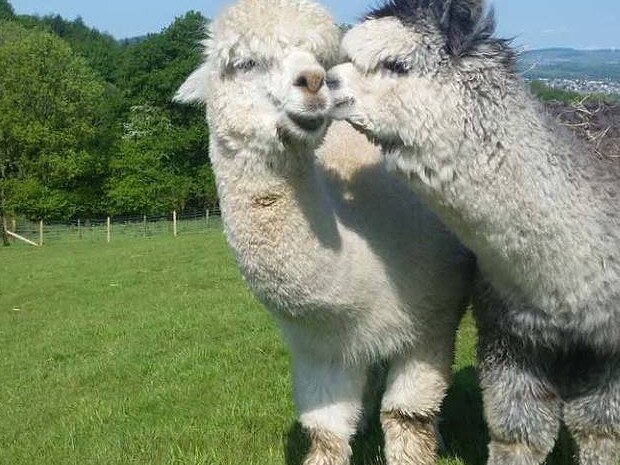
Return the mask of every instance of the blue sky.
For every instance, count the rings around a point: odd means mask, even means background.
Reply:
[[[493,0],[497,12],[500,35],[517,37],[516,44],[526,48],[537,48],[558,46],[580,48],[620,48],[620,0],[598,0],[591,2],[572,0]],[[130,37],[158,31],[171,22],[173,18],[191,9],[200,11],[209,17],[213,16],[232,0],[62,0],[9,0],[18,13],[39,14],[58,13],[69,19],[81,16],[87,24],[108,32],[119,38]],[[377,4],[380,0],[320,0],[339,22],[353,22],[370,7]]]

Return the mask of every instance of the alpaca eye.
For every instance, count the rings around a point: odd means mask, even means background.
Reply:
[[[241,59],[239,60],[234,62],[233,64],[233,68],[238,71],[247,72],[248,72],[258,67],[258,63],[256,60],[250,59]]]
[[[400,75],[404,75],[408,73],[411,69],[410,64],[402,61],[387,61],[382,63],[382,68],[393,73]]]

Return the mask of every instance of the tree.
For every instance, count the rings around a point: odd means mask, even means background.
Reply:
[[[107,81],[113,83],[116,72],[123,48],[121,44],[110,35],[86,26],[80,17],[70,21],[65,19],[58,15],[50,15],[41,17],[26,15],[21,15],[14,18],[19,24],[29,29],[35,29],[50,32],[66,41],[75,52],[85,60],[88,65]]]
[[[215,205],[217,200],[208,151],[209,134],[202,109],[172,103],[171,98],[177,88],[202,59],[199,42],[205,34],[207,21],[200,13],[191,12],[175,21],[160,33],[129,41],[120,42],[85,25],[81,19],[69,21],[59,16],[18,16],[0,26],[0,69],[10,70],[5,74],[0,73],[0,144],[6,141],[0,158],[0,211],[30,216],[59,219],[86,215],[144,213],[162,213],[173,208],[202,208]]]
[[[190,190],[184,194],[183,204],[188,207],[199,208],[216,203],[214,182],[208,156],[208,145],[209,135],[203,111],[196,107],[175,104],[171,101],[174,93],[191,72],[197,67],[202,59],[199,41],[205,37],[207,21],[200,13],[190,12],[176,20],[159,34],[152,34],[128,44],[118,70],[116,84],[122,90],[127,101],[136,107],[149,107],[167,121],[166,136],[175,142],[166,147],[166,166],[174,167],[174,173],[183,173],[191,179]],[[142,140],[153,148],[160,146],[153,154],[159,150],[166,142],[158,143],[153,137],[149,142]],[[115,208],[118,208],[120,197],[116,196]],[[128,148],[126,139],[122,147]],[[137,116],[134,111],[133,118]]]
[[[187,144],[192,144],[191,135],[183,128],[175,127],[163,109],[146,105],[133,107],[124,128],[120,151],[111,163],[112,173],[108,183],[108,195],[111,213],[145,213],[154,214],[184,208],[194,189],[195,182],[191,171],[181,155],[185,153]]]
[[[14,17],[14,10],[11,4],[6,0],[0,0],[0,20],[4,19],[8,19]]]
[[[199,12],[189,12],[182,17],[178,18],[168,27],[158,34],[150,34],[142,40],[128,45],[118,70],[116,83],[118,87],[124,89],[126,97],[131,101],[132,105],[148,104],[163,107],[170,107],[172,98],[175,92],[185,79],[199,64],[201,59],[200,40],[205,38],[207,21]]]
[[[18,213],[34,218],[68,218],[98,208],[91,203],[101,199],[101,179],[107,168],[107,159],[113,138],[105,113],[105,83],[89,69],[81,58],[76,57],[68,45],[54,35],[36,30],[29,30],[13,22],[0,22],[0,92],[0,217],[10,213]]]
[[[6,195],[4,183],[2,181],[5,177],[7,169],[5,165],[0,158],[0,237],[2,241],[2,245],[6,246],[10,245],[6,229],[7,228],[6,213]]]
[[[43,17],[37,21],[38,24],[48,28],[54,33],[66,41],[77,54],[84,58],[87,64],[108,82],[113,82],[115,72],[119,62],[121,53],[121,45],[111,35],[99,32],[98,30],[86,26],[81,18],[79,17],[72,21],[68,21],[58,15]]]

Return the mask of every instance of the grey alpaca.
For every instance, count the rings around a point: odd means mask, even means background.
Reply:
[[[530,465],[542,463],[553,448],[562,420],[577,442],[581,465],[616,465],[619,457],[620,429],[620,163],[597,158],[593,151],[550,120],[515,72],[515,55],[506,41],[494,37],[494,20],[481,0],[394,0],[372,13],[345,36],[341,49],[350,62],[332,69],[329,80],[336,105],[335,116],[346,119],[382,146],[388,167],[408,178],[412,187],[477,257],[480,269],[475,301],[476,315],[480,330],[479,359],[486,417],[490,430],[489,465]]]

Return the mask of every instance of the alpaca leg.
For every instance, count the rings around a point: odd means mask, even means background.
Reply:
[[[600,372],[601,376],[596,377],[598,385],[595,390],[572,399],[566,403],[564,411],[564,419],[567,426],[573,435],[579,449],[580,465],[618,465],[620,461],[620,363],[615,361],[611,363],[607,363]]]
[[[388,465],[433,465],[436,460],[438,433],[436,427],[437,417],[449,383],[453,355],[450,337],[432,345],[436,347],[427,346],[423,353],[395,359],[391,364],[381,410],[381,421],[385,437],[385,457]]]
[[[489,456],[488,465],[541,465],[553,448],[560,429],[561,402],[548,383],[540,379],[523,365],[523,360],[516,362],[518,358],[512,354],[506,348],[506,344],[497,344],[481,348],[482,357],[480,370],[485,414],[491,439],[489,446]]]
[[[294,397],[300,422],[307,432],[310,440],[310,449],[304,461],[304,465],[348,465],[352,452],[349,442],[356,430],[362,406],[362,399],[367,369],[365,366],[351,367],[330,361],[314,359],[311,354],[300,352],[293,354],[293,373]]]

